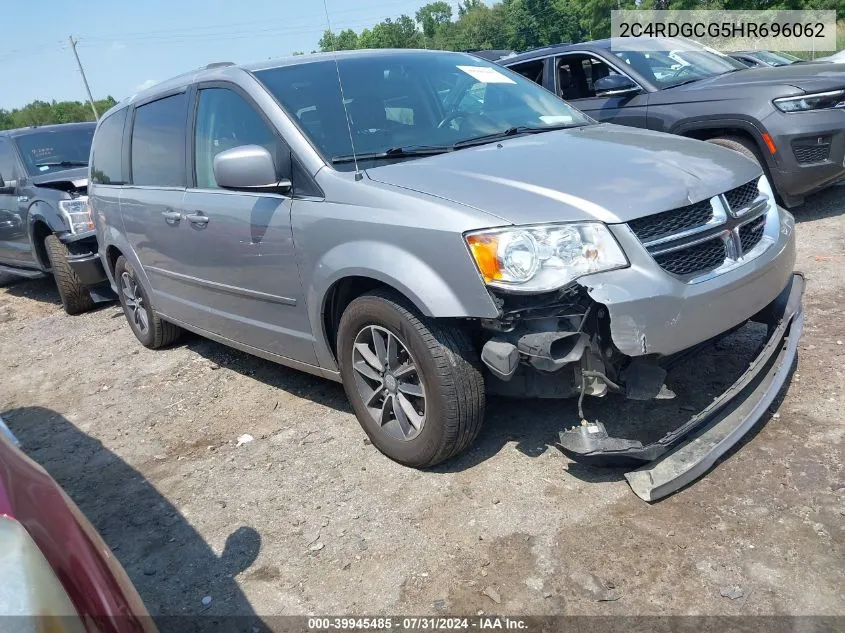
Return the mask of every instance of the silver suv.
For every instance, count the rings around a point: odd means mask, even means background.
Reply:
[[[273,361],[341,382],[365,432],[385,455],[408,466],[430,467],[467,449],[482,427],[486,392],[526,397],[580,397],[618,392],[633,399],[667,397],[665,361],[752,318],[770,323],[770,340],[751,369],[718,401],[655,444],[613,437],[595,421],[561,433],[560,446],[576,459],[622,459],[644,465],[628,478],[641,496],[655,499],[700,474],[759,418],[787,377],[801,328],[802,279],[794,274],[794,218],[777,206],[769,183],[757,165],[734,152],[704,142],[596,122],[521,75],[462,53],[381,50],[310,56],[244,66],[219,64],[172,79],[116,105],[99,123],[92,148],[90,197],[102,260],[134,333],[144,346],[158,348],[176,340],[181,327]],[[701,442],[683,442],[692,431],[719,435],[700,455]]]

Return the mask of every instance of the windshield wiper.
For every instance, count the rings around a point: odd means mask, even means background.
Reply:
[[[532,134],[570,128],[578,127],[582,124],[558,124],[560,125],[538,126],[519,126],[511,127],[499,132],[466,139],[456,142],[452,147],[456,149],[466,147],[488,143],[502,138],[506,138],[524,134]]]
[[[407,147],[394,147],[378,152],[374,152],[334,156],[330,161],[334,164],[354,162],[356,160],[365,160],[399,158],[432,155],[441,154],[452,150],[450,147],[442,146],[411,146]]]
[[[666,87],[665,89],[669,89],[685,85],[699,81],[705,78],[702,77],[695,78],[691,78],[671,85]]]
[[[562,125],[539,126],[519,126],[511,127],[499,132],[461,140],[450,146],[417,146],[395,147],[389,148],[384,151],[334,156],[331,160],[333,164],[353,162],[357,157],[357,160],[366,160],[400,158],[441,154],[466,147],[488,143],[500,139],[525,134],[539,133],[568,128],[579,127],[581,124],[560,124]]]
[[[705,77],[696,77],[685,80],[671,85],[666,87],[665,89],[673,88],[689,84],[695,82],[714,77],[721,76],[735,72],[743,70],[747,70],[747,68],[732,68],[722,73],[718,73],[713,75],[709,75]]]
[[[66,161],[56,161],[36,163],[35,166],[38,167],[48,167],[61,166],[65,167],[80,166],[87,166],[89,162],[85,161]]]

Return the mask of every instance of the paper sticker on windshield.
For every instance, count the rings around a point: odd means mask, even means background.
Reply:
[[[478,81],[485,84],[500,83],[514,84],[516,82],[492,67],[466,66],[457,66],[458,69],[468,74]]]
[[[548,125],[565,125],[569,124],[573,122],[573,117],[566,115],[542,115],[538,117],[542,122]]]

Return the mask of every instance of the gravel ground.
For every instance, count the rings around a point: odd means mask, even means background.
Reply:
[[[368,444],[338,385],[280,367],[197,337],[186,337],[170,349],[154,352],[139,346],[115,304],[75,318],[63,315],[51,280],[0,282],[0,409],[27,451],[53,475],[92,521],[128,572],[152,614],[424,614],[453,613],[650,615],[655,614],[792,614],[845,615],[845,463],[843,455],[845,256],[845,188],[819,194],[798,210],[798,268],[807,273],[806,326],[797,369],[780,403],[745,443],[699,482],[658,504],[645,504],[630,491],[620,472],[575,465],[552,446],[556,430],[575,423],[574,403],[490,400],[485,428],[472,451],[430,472],[414,471],[390,462]],[[643,404],[587,399],[586,412],[615,430],[657,434],[691,414],[680,407],[706,403],[750,358],[760,340],[759,328],[747,327],[674,372],[670,384],[681,396],[675,401]],[[237,446],[241,434],[251,434],[255,441]]]

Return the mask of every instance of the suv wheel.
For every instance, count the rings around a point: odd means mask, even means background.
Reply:
[[[756,149],[751,142],[739,137],[718,137],[716,138],[708,139],[708,142],[733,150],[745,156],[759,165],[765,171],[765,167],[763,162],[759,156]]]
[[[485,400],[483,379],[477,356],[465,331],[421,316],[398,294],[387,291],[378,291],[356,298],[343,313],[339,326],[338,347],[341,374],[345,390],[361,425],[375,446],[388,457],[402,464],[414,467],[432,466],[465,450],[477,436],[483,421]]]
[[[115,267],[114,275],[118,288],[120,302],[127,320],[137,339],[146,347],[152,349],[157,349],[170,344],[177,339],[181,331],[177,326],[162,319],[155,314],[146,291],[138,280],[133,267],[124,257],[120,256],[117,260]]]
[[[91,309],[96,305],[89,292],[68,262],[67,251],[65,247],[55,235],[48,235],[45,239],[44,244],[65,312],[70,315],[76,315]]]

